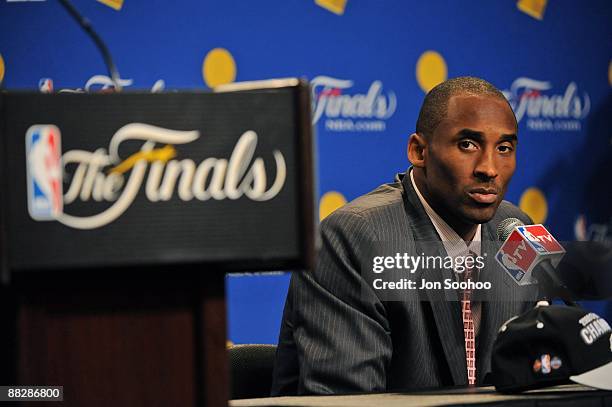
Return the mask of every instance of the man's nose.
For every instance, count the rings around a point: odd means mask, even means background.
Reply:
[[[495,157],[495,151],[490,151],[484,150],[477,161],[476,166],[474,170],[474,175],[479,178],[487,180],[495,178],[498,174],[496,166]]]

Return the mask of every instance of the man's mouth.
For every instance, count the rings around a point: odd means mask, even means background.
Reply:
[[[472,190],[467,193],[473,200],[481,204],[492,204],[496,202],[498,197],[498,193],[496,189],[492,188],[477,188]]]

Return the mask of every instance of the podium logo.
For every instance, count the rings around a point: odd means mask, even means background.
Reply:
[[[34,125],[29,128],[26,134],[26,169],[27,175],[28,209],[31,217],[36,220],[51,220],[57,218],[61,213],[63,209],[62,185],[61,150],[61,137],[59,129],[52,125]]]
[[[92,75],[86,82],[83,88],[78,88],[74,89],[68,88],[59,89],[58,93],[67,93],[100,92],[114,92],[115,85],[111,78],[105,75]],[[53,78],[41,78],[38,84],[40,93],[50,93],[54,91]],[[165,87],[165,82],[163,79],[159,79],[154,83],[150,89],[151,93],[155,93],[163,91]],[[118,81],[119,85],[123,88],[131,86],[134,82],[133,79],[125,79],[119,78]]]
[[[111,138],[108,149],[99,148],[94,151],[70,150],[62,155],[59,143],[59,129],[52,125],[35,125],[30,127],[26,135],[29,209],[31,217],[38,221],[55,220],[67,226],[78,229],[95,229],[113,222],[131,206],[139,192],[142,188],[149,202],[169,201],[175,195],[182,201],[198,200],[202,201],[246,198],[255,201],[268,201],[277,196],[283,188],[286,178],[286,166],[283,154],[277,150],[272,151],[276,167],[274,181],[268,186],[267,173],[263,158],[254,156],[258,138],[257,134],[251,130],[244,132],[237,141],[229,158],[208,157],[197,163],[191,159],[177,159],[176,145],[191,143],[201,137],[197,130],[187,131],[172,130],[141,123],[131,123],[119,129]],[[85,202],[95,201],[112,203],[107,209],[90,216],[78,216],[67,214],[64,209],[77,200]],[[119,149],[126,141],[131,147],[135,141],[142,143],[137,151],[124,158],[119,155]],[[69,185],[66,193],[62,195],[62,179],[67,180]],[[75,168],[71,174],[66,168]],[[164,143],[162,148],[156,143]]]
[[[585,92],[580,92],[575,82],[570,82],[563,93],[554,93],[550,82],[536,80],[524,77],[515,79],[509,90],[502,91],[514,110],[518,122],[526,118],[527,129],[535,131],[581,131],[582,123],[589,113],[591,104],[589,94]]]
[[[353,86],[353,81],[324,76],[318,76],[311,80],[313,111],[313,125],[320,121],[318,120],[325,119],[325,130],[342,132],[349,131],[357,132],[366,131],[376,132],[386,130],[386,120],[393,116],[397,105],[397,100],[394,92],[383,92],[383,84],[379,79],[371,83],[366,93],[351,93],[350,91]]]

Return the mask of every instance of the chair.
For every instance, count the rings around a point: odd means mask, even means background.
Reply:
[[[247,344],[245,345],[235,345],[228,348],[230,372],[230,399],[236,399],[269,397],[272,383],[272,374],[274,361],[277,345],[253,344]]]

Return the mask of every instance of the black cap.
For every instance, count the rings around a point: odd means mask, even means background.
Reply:
[[[556,305],[535,306],[535,308],[506,322],[500,329],[493,348],[492,361],[492,379],[497,390],[501,392],[516,392],[567,383],[571,381],[600,389],[612,390],[612,330],[607,321],[595,314],[582,308]]]

